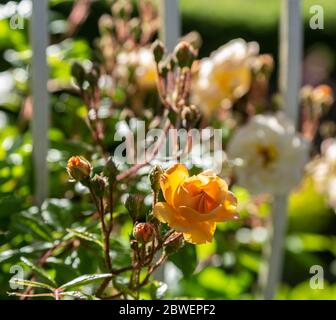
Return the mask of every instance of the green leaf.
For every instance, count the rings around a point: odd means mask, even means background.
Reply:
[[[28,286],[32,287],[43,288],[51,291],[54,292],[55,288],[52,287],[44,283],[36,282],[37,281],[24,280],[18,279],[14,279],[10,281],[14,283],[12,284],[19,285]]]
[[[27,231],[31,233],[36,236],[40,237],[40,239],[50,242],[54,241],[51,235],[51,230],[40,220],[35,217],[29,216],[28,214],[30,213],[22,213],[22,215],[15,218],[15,227],[25,231],[27,232]]]
[[[192,275],[196,267],[197,263],[197,258],[195,246],[190,244],[185,244],[185,246],[180,250],[176,253],[171,255],[169,258],[182,272],[185,277],[188,277]]]
[[[58,295],[63,296],[70,297],[83,300],[99,300],[98,298],[92,295],[89,295],[85,293],[83,293],[79,291],[69,291],[67,292],[62,292]]]
[[[99,239],[98,241],[97,236],[88,232],[76,229],[72,229],[68,228],[67,231],[67,232],[87,241],[89,241],[97,244],[103,248],[103,244]]]
[[[6,250],[0,253],[0,263],[1,263],[18,255],[27,254],[31,254],[37,252],[38,252],[49,249],[54,245],[51,243],[36,243],[31,245],[30,245],[20,248],[22,249],[17,249],[13,250],[13,249]]]
[[[44,270],[41,268],[37,266],[26,258],[25,257],[21,257],[20,260],[26,265],[39,275],[46,280],[55,287],[57,287],[57,285],[54,279],[52,279],[48,273]]]
[[[108,278],[112,277],[112,274],[108,273],[109,274],[101,274],[85,275],[81,276],[70,281],[60,287],[60,289],[66,289],[78,287],[96,282],[102,279]]]

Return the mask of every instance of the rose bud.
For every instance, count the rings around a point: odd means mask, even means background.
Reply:
[[[137,219],[137,218],[141,213],[141,208],[142,202],[143,200],[141,196],[137,195],[130,194],[127,198],[125,204],[125,206],[126,208],[133,220]]]
[[[86,74],[85,70],[82,65],[76,62],[72,65],[71,69],[71,73],[72,75],[76,80],[79,86],[82,87],[83,84],[86,76]]]
[[[91,185],[92,189],[96,196],[100,198],[104,196],[104,194],[106,183],[104,178],[96,174],[91,180]]]
[[[184,41],[181,41],[176,47],[174,51],[174,55],[178,64],[180,68],[186,67],[190,68],[192,64],[196,57],[196,56],[195,52],[193,48],[188,42]]]
[[[88,162],[85,158],[78,156],[73,156],[68,160],[67,167],[67,171],[69,175],[72,179],[77,181],[81,181],[85,180],[89,178],[91,174],[92,167],[89,161]]]
[[[163,172],[162,168],[158,165],[157,165],[153,167],[149,174],[150,184],[151,182],[151,187],[154,192],[158,192],[160,189],[160,178],[163,173]]]
[[[139,223],[135,225],[133,230],[133,234],[136,240],[142,243],[146,243],[152,240],[154,235],[154,229],[152,225],[148,223]]]
[[[118,173],[119,172],[117,167],[113,159],[113,157],[109,157],[106,164],[104,168],[104,173],[108,178],[110,182],[113,180],[115,181],[115,179]]]
[[[151,47],[154,57],[156,63],[159,63],[162,59],[164,55],[165,50],[164,46],[162,42],[158,40],[156,40],[152,45],[152,47]]]
[[[333,91],[331,87],[327,85],[319,85],[313,90],[312,97],[313,101],[318,104],[322,105],[328,108],[329,107],[333,104],[334,101],[333,96]]]

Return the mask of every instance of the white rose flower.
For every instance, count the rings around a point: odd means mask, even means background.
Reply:
[[[234,101],[247,93],[250,87],[252,78],[251,69],[251,58],[256,56],[259,51],[259,45],[255,42],[246,42],[242,39],[235,39],[221,47],[212,53],[209,58],[202,59],[200,63],[198,75],[193,84],[192,96],[193,102],[201,107],[204,113],[208,115],[212,113],[220,107],[224,100]]]
[[[300,180],[302,176],[304,165],[307,159],[307,143],[296,134],[294,126],[281,113],[275,116],[271,115],[259,115],[255,116],[244,126],[237,130],[230,141],[228,148],[228,155],[232,158],[240,158],[242,161],[242,165],[237,167],[236,171],[239,184],[247,189],[253,194],[265,193],[280,194],[284,194],[290,191]]]
[[[336,209],[336,139],[327,139],[322,143],[321,148],[321,156],[317,159],[308,165],[308,171],[312,176],[318,191],[326,195],[329,204],[332,208]]]

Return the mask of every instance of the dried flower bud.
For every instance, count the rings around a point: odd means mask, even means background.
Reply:
[[[168,254],[170,254],[178,251],[179,249],[183,247],[184,243],[184,239],[182,233],[178,232],[173,232],[163,244],[165,252]]]
[[[263,75],[269,77],[271,74],[273,70],[274,66],[274,61],[272,56],[268,54],[262,54],[264,55],[260,55],[255,58],[252,64],[252,70],[255,75]]]
[[[114,26],[112,17],[110,15],[106,14],[105,14],[101,16],[98,23],[99,27],[99,30],[101,34],[103,34],[108,33],[112,31]]]
[[[90,163],[84,158],[79,156],[73,156],[68,160],[67,167],[67,171],[70,177],[74,180],[79,181],[83,181],[90,178],[92,167]]]
[[[109,157],[104,168],[104,173],[108,178],[110,182],[113,178],[114,181],[119,171],[117,168],[117,167],[113,160],[113,157]]]
[[[86,73],[84,67],[80,64],[76,62],[72,64],[71,71],[72,76],[73,76],[80,87],[82,87],[83,84],[85,79]]]
[[[98,83],[100,76],[100,69],[99,64],[95,63],[92,66],[91,70],[86,76],[87,81],[89,82],[91,86],[96,87]]]
[[[196,54],[193,48],[188,42],[184,41],[181,41],[175,48],[174,52],[174,56],[180,68],[186,67],[190,68],[192,64],[196,57]]]
[[[104,196],[104,194],[106,183],[103,177],[100,176],[96,174],[91,180],[91,185],[92,189],[96,196],[100,198]]]
[[[116,2],[115,3],[112,7],[112,13],[116,16],[120,17],[122,19],[127,19],[130,15],[132,11],[133,10],[132,5],[129,1],[121,0],[120,0]]]
[[[151,224],[147,223],[138,223],[134,226],[133,233],[134,237],[137,241],[142,243],[146,243],[152,240],[154,235],[154,228]]]
[[[201,115],[200,111],[195,105],[192,105],[188,106],[184,106],[181,112],[182,121],[183,119],[186,123],[186,126],[192,126],[200,119]]]
[[[193,31],[183,36],[184,37],[180,40],[190,43],[193,48],[197,50],[201,48],[202,44],[202,38],[199,32],[195,31]]]
[[[151,182],[151,187],[154,192],[158,192],[160,189],[160,178],[163,173],[163,172],[162,168],[158,165],[157,165],[153,167],[149,174],[150,184]]]
[[[159,75],[164,78],[166,77],[169,71],[169,66],[163,61],[162,60],[159,64]]]
[[[306,85],[302,87],[300,91],[300,99],[302,104],[307,105],[307,104],[310,105],[312,104],[312,97],[313,87],[309,85]]]
[[[125,204],[125,206],[130,215],[133,219],[138,219],[136,218],[140,215],[141,211],[142,202],[143,200],[141,196],[137,195],[130,194],[127,198]]]
[[[162,42],[158,40],[156,40],[152,45],[152,47],[151,47],[154,57],[156,63],[158,64],[162,59],[164,55],[165,50],[164,46]]]
[[[141,22],[140,21],[138,18],[132,18],[129,22],[129,28],[131,33],[134,37],[135,42],[139,42],[141,38],[142,34]]]

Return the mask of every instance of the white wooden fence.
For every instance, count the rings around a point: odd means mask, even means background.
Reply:
[[[47,8],[48,0],[33,0],[33,11],[31,25],[31,41],[33,53],[32,66],[33,119],[32,124],[34,169],[35,175],[35,197],[37,205],[41,205],[48,196],[48,173],[47,169],[48,133],[50,109],[47,86],[48,73],[46,51],[48,44],[47,20],[48,16]],[[284,100],[284,104],[287,115],[296,122],[298,117],[298,93],[301,80],[302,30],[302,23],[300,4],[300,0],[281,0],[280,44],[280,68],[279,86]],[[287,209],[287,195],[283,195],[275,199],[273,214],[273,235],[269,252],[269,260],[263,270],[261,282],[264,289],[264,298],[273,299],[281,278],[283,248],[286,229]],[[180,35],[180,21],[178,5],[178,0],[160,0],[160,11],[162,19],[162,37],[168,49],[172,50]]]

